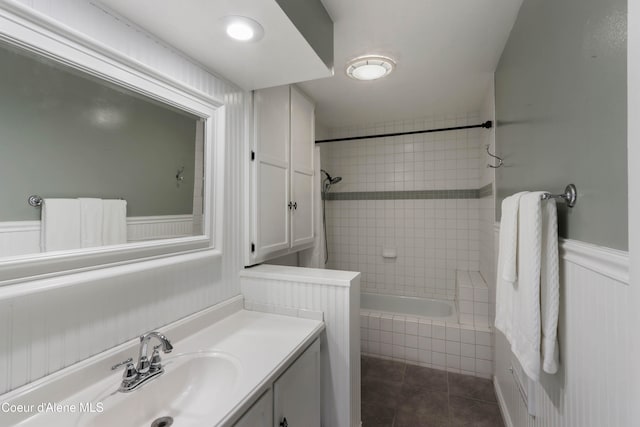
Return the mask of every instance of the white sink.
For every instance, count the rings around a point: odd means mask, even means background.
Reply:
[[[78,425],[83,427],[122,426],[149,427],[156,420],[162,417],[172,417],[174,426],[194,426],[201,427],[207,425],[207,420],[211,420],[211,411],[219,403],[232,395],[241,374],[240,364],[233,356],[220,352],[201,352],[183,354],[163,359],[164,373],[138,389],[127,393],[115,391],[120,384],[113,384],[110,389],[93,399],[94,404],[102,403],[104,412],[85,414],[81,417]]]

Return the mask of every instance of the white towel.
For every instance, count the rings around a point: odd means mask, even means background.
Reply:
[[[127,243],[126,209],[127,203],[125,200],[108,199],[103,201],[102,237],[104,245],[114,245]]]
[[[556,334],[559,300],[559,288],[557,238],[557,223],[555,201],[542,201],[541,197],[544,192],[532,192],[521,196],[518,220],[518,278],[514,291],[512,319],[512,332],[511,348],[513,353],[518,359],[528,377],[535,381],[539,381],[542,359],[546,372],[553,373],[557,370],[557,349]],[[544,354],[541,352],[544,338]]]
[[[81,247],[80,222],[80,202],[76,199],[44,199],[42,206],[41,219],[41,251],[51,251],[76,249]]]
[[[542,251],[540,290],[541,318],[541,342],[542,364],[543,371],[550,374],[556,373],[559,365],[559,347],[557,337],[557,328],[559,313],[559,265],[557,219],[556,201],[552,199],[542,203]]]
[[[102,199],[94,198],[79,198],[80,206],[81,228],[80,226],[81,242],[81,247],[84,248],[102,246],[103,244],[103,203]]]
[[[495,324],[496,328],[502,331],[509,342],[512,342],[512,318],[514,291],[514,287],[517,280],[517,267],[516,269],[518,242],[518,217],[520,198],[527,192],[520,192],[504,199],[502,203],[499,243],[499,250],[496,283],[496,309]]]

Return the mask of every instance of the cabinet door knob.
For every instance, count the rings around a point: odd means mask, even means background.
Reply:
[[[293,203],[291,201],[288,203],[288,207],[290,211],[291,210],[293,209]]]
[[[297,209],[297,202],[294,202],[293,204],[293,208],[294,210]]]
[[[280,427],[288,427],[288,423],[286,417],[284,417],[282,422],[279,423]]]

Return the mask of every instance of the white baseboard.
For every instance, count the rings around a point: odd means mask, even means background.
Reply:
[[[494,389],[497,397],[498,403],[502,416],[504,422],[506,427],[515,427],[510,417],[500,386],[498,380],[494,375],[493,380]]]

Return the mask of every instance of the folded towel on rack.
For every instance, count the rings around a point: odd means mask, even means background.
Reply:
[[[556,335],[559,303],[559,285],[557,231],[557,218],[555,200],[542,200],[543,192],[532,192],[521,196],[518,217],[518,279],[514,286],[511,333],[511,350],[518,359],[528,377],[535,381],[539,380],[541,365],[547,373],[556,373],[558,364],[558,355]]]
[[[41,221],[41,252],[76,249],[81,247],[80,222],[81,224],[80,203],[78,199],[44,199],[42,204]]]
[[[79,198],[81,218],[80,232],[81,238],[81,247],[84,248],[102,246],[103,244],[103,200],[96,198]]]
[[[114,245],[127,243],[127,236],[126,213],[127,202],[125,200],[105,199],[103,203],[102,236],[104,245]]]
[[[542,201],[542,240],[541,244],[542,250],[540,280],[541,328],[541,340],[542,368],[545,373],[553,374],[557,372],[559,365],[559,346],[557,336],[557,329],[560,303],[559,274],[558,231],[556,200],[551,200]]]
[[[509,342],[512,342],[512,321],[514,290],[514,286],[517,279],[518,222],[518,215],[520,202],[520,198],[528,192],[520,192],[508,197],[503,200],[502,204],[499,243],[499,249],[497,273],[495,327],[502,331]]]

